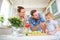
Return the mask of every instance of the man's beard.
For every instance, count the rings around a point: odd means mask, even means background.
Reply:
[[[32,18],[36,21],[39,19]]]

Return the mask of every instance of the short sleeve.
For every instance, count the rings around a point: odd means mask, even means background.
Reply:
[[[31,31],[34,26],[31,21],[31,17],[29,20],[30,27]]]
[[[30,24],[30,27],[31,31],[34,26],[33,24]]]
[[[40,20],[41,22],[45,22],[45,20],[42,14],[39,14]]]
[[[54,25],[58,24],[58,22],[56,21],[54,21]]]

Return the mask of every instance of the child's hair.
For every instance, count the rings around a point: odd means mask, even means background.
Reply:
[[[45,14],[45,18],[47,16],[53,17],[51,18],[54,18],[53,14],[50,12],[49,12]]]

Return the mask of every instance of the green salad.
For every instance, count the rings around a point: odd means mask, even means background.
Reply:
[[[22,27],[22,20],[17,17],[11,17],[7,20],[11,23],[11,25],[17,28],[20,27]]]

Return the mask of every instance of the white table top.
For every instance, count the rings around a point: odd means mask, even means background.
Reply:
[[[18,36],[6,35],[0,35],[0,40],[60,40],[60,37],[56,36],[50,36],[52,35],[48,36]]]

